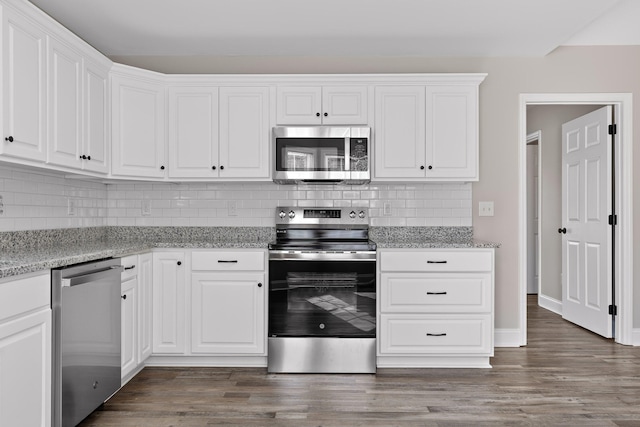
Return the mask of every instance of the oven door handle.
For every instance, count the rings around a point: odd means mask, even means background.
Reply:
[[[269,261],[333,261],[356,262],[376,262],[376,251],[356,252],[334,253],[308,252],[286,252],[270,251],[269,256]]]

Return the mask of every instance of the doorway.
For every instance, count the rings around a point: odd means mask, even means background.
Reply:
[[[632,238],[631,231],[632,223],[631,208],[632,182],[631,94],[521,94],[520,99],[520,134],[519,143],[520,163],[520,281],[521,345],[527,345],[526,309],[528,276],[529,251],[532,246],[527,232],[528,228],[527,221],[530,202],[527,198],[527,149],[528,124],[527,108],[534,106],[573,106],[592,110],[607,105],[614,106],[618,128],[616,147],[616,180],[619,184],[615,192],[618,219],[615,242],[616,262],[613,268],[616,275],[616,285],[615,290],[618,315],[616,322],[615,341],[622,344],[632,344],[632,290]],[[543,259],[538,259],[541,290],[538,298],[540,305],[553,311],[560,312],[561,299],[545,293],[544,284],[546,272],[553,275],[558,281],[561,276],[556,272],[545,270]],[[557,228],[551,219],[549,226]],[[544,216],[545,211],[541,210],[540,216]],[[536,254],[540,256],[540,247]],[[540,234],[545,231],[541,227]],[[545,151],[543,146],[540,151]]]

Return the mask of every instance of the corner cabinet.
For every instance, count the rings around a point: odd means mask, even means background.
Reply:
[[[51,291],[50,275],[49,271],[0,280],[0,426],[50,426],[52,421],[52,332]]]
[[[162,178],[166,177],[165,152],[165,85],[156,73],[119,65],[113,67],[111,76],[112,96],[112,175],[133,178]]]
[[[373,180],[391,181],[409,178],[413,181],[475,181],[479,180],[478,165],[479,138],[478,89],[485,75],[454,75],[443,80],[419,85],[386,86],[381,84],[375,88],[375,111],[374,142],[375,166]]]
[[[490,358],[494,352],[494,249],[421,249],[411,250],[383,249],[379,250],[378,311],[378,367],[490,367]]]

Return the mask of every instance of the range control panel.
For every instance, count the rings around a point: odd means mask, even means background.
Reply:
[[[296,207],[278,207],[276,210],[276,224],[333,224],[337,225],[342,224],[357,224],[368,225],[369,221],[367,208],[353,208],[349,207],[337,208],[318,208]]]

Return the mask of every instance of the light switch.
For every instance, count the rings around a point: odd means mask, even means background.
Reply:
[[[479,202],[479,216],[494,216],[494,202],[492,201],[483,201]]]

